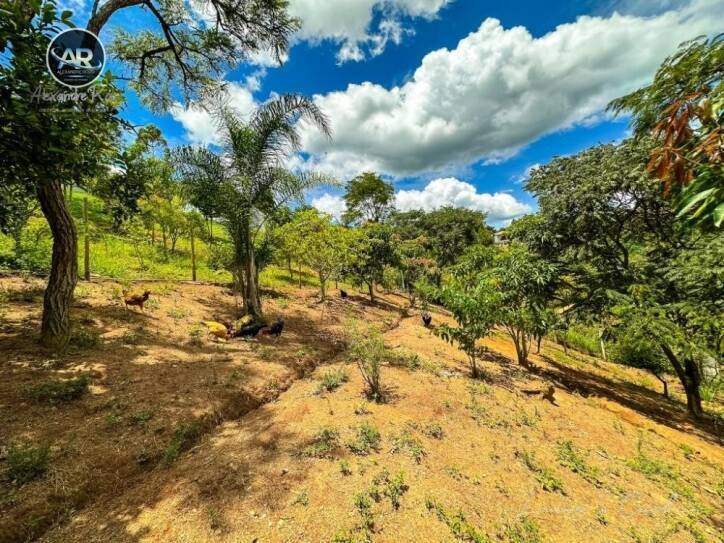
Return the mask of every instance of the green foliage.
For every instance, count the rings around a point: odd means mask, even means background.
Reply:
[[[390,222],[403,240],[411,242],[411,245],[421,248],[434,260],[435,266],[425,262],[424,267],[429,273],[429,279],[438,284],[441,270],[455,264],[469,247],[477,245],[490,246],[493,240],[492,228],[487,225],[485,214],[477,211],[453,207],[443,207],[430,212],[414,211],[393,214]],[[410,256],[424,256],[414,253]]]
[[[626,112],[631,114],[635,135],[640,138],[652,134],[656,141],[647,166],[663,183],[667,193],[674,195],[679,217],[705,228],[720,228],[724,222],[724,195],[721,141],[724,119],[724,83],[721,76],[721,67],[724,60],[724,34],[711,37],[700,37],[682,44],[677,52],[665,60],[658,70],[651,84],[612,102],[609,108],[616,113]]]
[[[417,464],[421,463],[426,453],[422,443],[408,430],[403,430],[399,435],[393,438],[393,445],[391,451],[393,453],[397,453],[405,450],[413,459]]]
[[[305,446],[302,452],[303,456],[315,458],[331,458],[339,446],[339,433],[337,429],[332,427],[325,427],[320,429],[309,444]]]
[[[31,481],[45,474],[49,461],[49,447],[12,446],[8,449],[7,456],[7,476],[18,484],[23,484]]]
[[[393,229],[387,225],[376,223],[367,223],[354,231],[351,241],[351,252],[349,260],[346,266],[346,270],[358,284],[363,284],[367,285],[371,301],[374,302],[374,287],[383,281],[384,270],[388,266],[395,266],[398,261],[398,254],[396,248],[396,242]]]
[[[162,461],[163,465],[168,466],[175,462],[181,453],[191,447],[198,439],[201,433],[201,429],[198,423],[194,422],[188,423],[179,423],[175,428],[171,440],[164,451],[162,457]]]
[[[520,457],[526,467],[532,471],[544,490],[550,492],[558,492],[565,494],[564,486],[561,480],[557,477],[553,471],[537,462],[534,453],[523,450],[516,452],[516,456]]]
[[[186,146],[175,151],[174,159],[179,176],[190,189],[192,198],[209,198],[208,194],[193,194],[194,190],[206,191],[212,186],[219,214],[223,219],[234,245],[231,271],[238,286],[242,287],[246,313],[256,317],[262,316],[257,272],[270,257],[271,248],[265,221],[292,200],[301,200],[306,189],[332,181],[324,176],[304,173],[296,174],[279,167],[280,163],[299,146],[298,121],[302,119],[313,123],[328,135],[329,131],[327,119],[311,99],[297,95],[284,95],[268,102],[257,110],[248,122],[242,122],[232,110],[222,108],[218,113],[222,133],[220,154],[206,148]]]
[[[346,208],[343,218],[345,224],[372,222],[378,223],[386,220],[394,209],[394,189],[392,185],[386,182],[378,175],[372,172],[366,172],[349,181],[344,197]]]
[[[329,392],[333,391],[344,383],[348,381],[349,377],[347,371],[343,368],[338,368],[340,369],[327,371],[322,374],[316,393]]]
[[[583,454],[570,440],[557,442],[556,453],[559,464],[569,469],[580,476],[587,481],[597,486],[601,486],[598,470],[593,466],[591,466],[587,463]]]
[[[37,403],[45,403],[53,405],[74,400],[79,398],[87,392],[90,379],[86,374],[69,380],[53,380],[29,386],[26,392],[28,398]]]
[[[348,356],[355,361],[366,385],[366,393],[369,398],[377,402],[381,402],[384,398],[384,391],[382,382],[381,369],[382,365],[387,359],[389,355],[384,343],[383,336],[376,330],[372,329],[365,335],[353,330],[351,333],[350,346],[348,350]]]
[[[508,522],[503,531],[503,535],[509,543],[543,543],[543,538],[537,523],[526,515],[522,515],[512,522]]]
[[[71,344],[80,348],[89,348],[94,347],[100,344],[101,340],[99,332],[97,330],[87,327],[80,326],[75,328],[70,340]]]
[[[446,509],[436,500],[429,498],[426,501],[426,506],[429,511],[434,512],[439,520],[446,524],[457,541],[475,543],[491,543],[490,538],[481,530],[470,523],[460,509],[455,514]]]
[[[399,472],[393,476],[386,470],[382,470],[373,480],[372,485],[369,491],[369,495],[378,503],[384,497],[388,497],[394,510],[400,509],[401,501],[401,497],[409,490],[409,486],[405,482],[403,472]]]
[[[380,447],[381,436],[379,431],[373,426],[367,423],[363,423],[356,428],[355,432],[355,436],[353,440],[347,443],[347,446],[353,454],[361,456],[369,455],[372,451],[378,451]]]
[[[352,475],[352,471],[349,463],[345,460],[341,460],[339,463],[339,467],[341,475],[347,476]]]

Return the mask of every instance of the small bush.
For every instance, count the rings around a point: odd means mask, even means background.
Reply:
[[[86,374],[77,378],[62,381],[58,380],[48,381],[31,386],[27,390],[27,396],[33,401],[37,403],[44,403],[55,404],[74,400],[79,398],[87,392],[88,387],[90,380]]]
[[[137,413],[133,414],[129,417],[129,424],[137,426],[144,425],[153,417],[153,413],[148,410],[144,410]]]
[[[401,498],[407,491],[409,487],[404,480],[404,473],[400,472],[393,476],[386,470],[382,470],[373,480],[373,483],[369,491],[369,495],[378,503],[384,497],[389,498],[392,506],[395,510],[399,509],[401,502]]]
[[[702,400],[710,402],[714,402],[717,398],[720,393],[723,386],[724,382],[721,378],[717,378],[702,382],[700,386],[700,393]]]
[[[346,460],[341,460],[339,463],[340,473],[345,476],[348,476],[352,474],[352,472],[351,468],[349,464]]]
[[[444,438],[444,430],[439,424],[435,423],[430,423],[423,428],[423,433],[428,436],[432,438],[440,440]]]
[[[524,515],[512,522],[506,524],[503,534],[507,541],[511,543],[542,543],[543,539],[538,526],[535,521]]]
[[[378,451],[380,446],[381,436],[377,429],[367,423],[364,423],[357,428],[355,439],[347,444],[348,447],[351,452],[356,455],[367,455],[374,451]]]
[[[332,427],[324,427],[318,431],[311,441],[302,451],[303,456],[318,458],[330,458],[339,446],[339,434],[337,429]]]
[[[558,333],[556,338],[559,343],[565,342],[570,347],[581,352],[594,356],[601,356],[600,345],[598,337],[599,332],[596,328],[579,325],[574,325],[564,332]]]
[[[322,374],[317,390],[318,395],[324,392],[329,392],[333,391],[343,384],[347,382],[349,378],[347,371],[343,368],[327,371]]]
[[[99,345],[101,341],[99,333],[93,329],[85,327],[78,327],[73,333],[70,340],[71,344],[80,348],[90,348]]]
[[[371,410],[370,412],[367,402],[362,402],[358,404],[357,404],[354,409],[354,414],[359,416],[371,414]]]
[[[189,345],[198,347],[202,345],[203,343],[202,339],[204,335],[204,329],[205,328],[198,324],[193,326],[188,329],[189,341],[188,340]]]
[[[388,354],[381,334],[375,330],[371,330],[367,337],[358,334],[351,340],[351,344],[349,352],[351,358],[354,359],[366,385],[366,393],[368,397],[374,401],[379,402],[383,401],[383,389],[381,373],[381,366],[388,357]]]
[[[298,493],[296,497],[292,500],[291,505],[299,505],[306,506],[309,504],[308,495],[306,490],[303,490]]]
[[[49,447],[13,446],[8,451],[7,456],[8,474],[9,478],[19,484],[23,484],[43,475],[47,471],[47,467],[49,460]]]
[[[484,532],[468,522],[465,517],[464,513],[460,510],[455,513],[452,513],[444,508],[438,501],[428,498],[426,501],[426,506],[429,511],[434,512],[439,520],[447,525],[455,538],[459,541],[474,543],[491,543],[491,541]]]
[[[392,452],[395,453],[406,450],[415,461],[416,463],[420,464],[426,453],[421,442],[412,435],[409,431],[405,430],[393,440],[393,445]]]
[[[171,441],[164,451],[162,458],[162,463],[167,466],[171,465],[183,451],[189,449],[198,438],[200,434],[200,429],[197,423],[193,422],[191,423],[181,423],[176,426]]]

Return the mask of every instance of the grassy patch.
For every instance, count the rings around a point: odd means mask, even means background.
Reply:
[[[409,430],[405,430],[393,439],[392,453],[396,453],[406,451],[419,465],[426,454],[426,453],[422,444]]]
[[[198,423],[193,422],[191,423],[181,423],[176,426],[172,438],[170,442],[164,451],[162,457],[162,463],[167,466],[171,465],[183,451],[191,447],[200,436],[200,428]]]
[[[7,457],[7,477],[18,484],[24,484],[45,474],[49,461],[49,447],[13,446],[8,450]]]
[[[453,536],[457,541],[475,543],[491,543],[490,538],[480,529],[476,527],[467,520],[461,509],[454,513],[446,509],[436,500],[429,498],[426,501],[426,506],[428,510],[436,514],[437,518],[448,526]]]
[[[70,342],[73,346],[80,348],[91,348],[100,344],[101,340],[98,331],[87,327],[78,327],[73,331]]]
[[[552,492],[559,492],[565,495],[565,491],[562,481],[557,477],[553,471],[537,462],[533,452],[521,451],[516,451],[516,455],[521,459],[523,463],[534,475],[545,491]]]
[[[369,491],[369,495],[377,502],[381,501],[383,497],[388,497],[394,510],[400,509],[401,501],[401,497],[406,493],[409,488],[404,479],[404,473],[400,472],[393,476],[386,470],[382,470],[373,480],[372,485]]]
[[[90,379],[86,374],[77,378],[66,380],[52,380],[27,387],[26,394],[28,398],[37,403],[45,403],[53,405],[63,402],[71,401],[79,398],[84,395],[87,391]]]
[[[339,433],[337,429],[333,427],[323,427],[316,433],[311,442],[304,447],[302,451],[303,456],[314,458],[330,458],[339,447]]]
[[[349,376],[347,372],[344,368],[339,368],[341,369],[327,371],[322,374],[316,391],[318,395],[324,392],[332,392],[344,383],[348,382]]]
[[[345,460],[341,460],[339,463],[339,467],[341,475],[347,476],[352,475],[352,470],[349,463]]]
[[[514,521],[507,523],[503,530],[502,534],[506,541],[510,543],[541,543],[544,541],[537,523],[532,519],[524,515],[522,515]]]
[[[440,440],[444,438],[444,431],[440,424],[434,423],[430,423],[425,426],[422,430],[423,433],[429,437]]]
[[[599,472],[594,466],[590,466],[586,461],[583,453],[569,440],[558,442],[556,449],[557,458],[560,465],[567,468],[595,486],[600,487],[602,483],[599,477]]]
[[[367,455],[374,451],[378,451],[380,446],[381,436],[379,431],[373,426],[367,423],[364,423],[357,427],[355,434],[355,438],[351,441],[347,443],[347,446],[353,454],[362,456]]]
[[[309,503],[308,495],[306,490],[302,490],[297,494],[293,500],[292,499],[291,505],[298,505],[307,506]]]

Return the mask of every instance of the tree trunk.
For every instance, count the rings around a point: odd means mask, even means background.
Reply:
[[[321,300],[323,303],[326,299],[326,281],[323,276],[322,273],[319,273],[320,289],[321,296]]]
[[[536,354],[540,354],[541,348],[542,336],[540,335],[536,336],[537,346]]]
[[[290,281],[293,281],[293,271],[291,258],[288,257],[287,260],[287,265],[290,278]]]
[[[83,212],[84,234],[84,279],[89,282],[91,278],[90,273],[90,246],[89,237],[88,214],[88,199],[86,196],[83,201]]]
[[[255,318],[261,317],[262,315],[258,290],[256,267],[253,243],[249,240],[247,243],[244,271],[245,293],[244,298],[246,313]]]
[[[695,362],[689,358],[685,358],[683,366],[677,357],[668,345],[661,343],[660,347],[673,367],[686,393],[687,401],[687,412],[695,418],[702,418],[703,412],[699,387],[701,380],[699,370]]]
[[[65,204],[61,181],[50,180],[38,183],[37,194],[41,209],[50,227],[53,237],[51,268],[44,299],[41,333],[41,342],[46,346],[59,350],[66,346],[71,336],[70,315],[70,308],[74,289],[77,283],[77,234],[73,220]]]
[[[657,374],[653,374],[663,385],[663,394],[665,398],[669,398],[668,385],[668,383],[664,378]]]
[[[191,257],[192,263],[192,281],[197,281],[196,262],[195,244],[193,227],[190,232]]]
[[[299,287],[301,290],[302,286],[302,265],[300,261],[298,264],[298,279]]]
[[[373,303],[375,302],[374,287],[374,282],[369,282],[367,283],[368,287],[368,290],[371,302]]]

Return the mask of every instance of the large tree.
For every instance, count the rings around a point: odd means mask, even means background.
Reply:
[[[312,122],[329,136],[327,118],[309,98],[296,95],[283,95],[260,107],[246,123],[229,110],[219,112],[222,136],[221,152],[217,154],[208,149],[189,146],[181,148],[175,156],[181,177],[187,179],[187,186],[203,187],[217,196],[220,211],[234,244],[235,254],[234,261],[238,277],[243,278],[242,293],[247,313],[255,317],[261,317],[262,312],[258,286],[258,275],[255,246],[263,234],[267,218],[273,215],[276,210],[293,199],[300,199],[305,189],[330,180],[314,174],[294,174],[283,168],[284,159],[299,146],[298,123],[301,119]]]
[[[116,13],[135,9],[148,12],[156,24],[130,32],[119,28],[115,31],[110,51],[129,72],[124,77],[146,105],[159,112],[166,112],[177,99],[174,94],[180,93],[187,102],[220,88],[223,75],[254,53],[269,51],[275,59],[280,60],[287,50],[289,36],[299,28],[300,22],[287,14],[287,0],[202,0],[191,2],[180,2],[176,0],[95,0],[87,28],[98,35]]]
[[[341,219],[347,224],[361,224],[365,222],[382,222],[390,215],[394,208],[394,189],[392,185],[373,172],[366,172],[348,181],[344,198],[346,210]]]
[[[45,67],[45,55],[49,41],[48,35],[69,24],[70,11],[59,14],[52,0],[31,3],[0,0],[0,60],[0,177],[3,184],[16,184],[35,194],[53,235],[51,270],[44,298],[41,339],[45,345],[57,349],[65,346],[70,336],[70,302],[77,280],[77,241],[75,224],[65,204],[63,184],[83,184],[107,166],[117,139],[117,108],[123,102],[120,93],[113,87],[110,77],[105,77],[93,86],[100,97],[93,101],[52,103],[51,107],[32,98],[38,89],[58,88]]]
[[[636,325],[646,328],[679,378],[686,393],[688,410],[695,418],[702,414],[699,386],[702,379],[696,356],[703,351],[716,354],[721,359],[721,334],[714,331],[721,325],[722,303],[721,270],[715,263],[720,250],[716,235],[696,235],[680,225],[669,201],[664,197],[662,187],[653,181],[646,168],[651,144],[645,140],[630,140],[618,145],[598,146],[571,157],[559,158],[533,172],[526,188],[537,196],[540,208],[539,216],[511,228],[509,232],[559,267],[562,286],[557,293],[566,312],[587,315],[602,322],[612,316],[636,321]],[[707,260],[706,269],[697,271],[689,264],[694,258]]]

